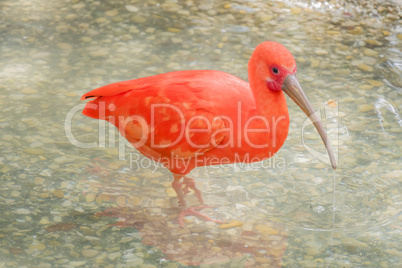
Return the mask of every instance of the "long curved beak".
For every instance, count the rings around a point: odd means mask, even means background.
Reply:
[[[336,169],[336,161],[332,149],[332,147],[328,139],[326,132],[323,127],[321,122],[307,98],[304,93],[297,79],[294,75],[288,75],[283,84],[282,89],[302,110],[310,119],[313,123],[321,137],[326,147],[330,160],[333,169]]]

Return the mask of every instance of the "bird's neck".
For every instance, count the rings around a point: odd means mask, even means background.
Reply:
[[[252,66],[252,61],[249,65],[249,82],[256,106],[256,113],[266,118],[266,122],[268,122],[270,130],[268,134],[268,140],[271,147],[268,150],[271,156],[278,151],[286,140],[289,128],[289,116],[285,97],[283,91],[273,91],[268,88],[265,79],[260,79],[261,75],[258,75],[256,66]]]

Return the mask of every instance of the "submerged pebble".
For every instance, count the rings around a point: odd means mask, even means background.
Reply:
[[[27,209],[23,208],[20,208],[16,210],[15,213],[18,214],[23,215],[27,215],[31,213],[31,211]]]
[[[82,255],[86,258],[92,258],[96,256],[97,254],[98,256],[99,251],[94,249],[86,249],[82,250]]]

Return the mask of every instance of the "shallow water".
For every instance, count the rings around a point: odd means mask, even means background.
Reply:
[[[394,2],[362,6],[295,1],[236,1],[231,2],[203,1],[203,5],[195,1],[24,1],[5,0],[0,3],[0,177],[0,267],[183,267],[187,265],[241,267],[245,266],[330,267],[401,267],[402,198],[401,193],[401,140],[402,37],[399,7]],[[213,218],[229,222],[235,219],[240,226],[224,229],[213,223],[187,216],[184,228],[180,228],[177,219],[179,211],[175,194],[170,187],[171,175],[163,168],[142,157],[131,147],[118,147],[123,141],[112,127],[81,115],[80,96],[91,89],[110,83],[176,70],[197,69],[223,70],[247,80],[247,62],[255,46],[265,40],[279,41],[290,50],[298,63],[298,78],[314,107],[320,110],[339,161],[336,172],[321,160],[327,159],[321,140],[299,108],[288,100],[291,121],[289,137],[276,156],[259,164],[198,168],[190,174],[203,192],[206,203],[215,207],[202,210]],[[189,204],[198,205],[194,194],[189,194]],[[92,147],[77,143],[97,143]]]

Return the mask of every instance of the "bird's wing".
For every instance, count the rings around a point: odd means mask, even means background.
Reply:
[[[135,147],[147,156],[152,158],[163,157],[175,157],[186,158],[193,157],[197,154],[201,154],[218,146],[228,133],[225,119],[221,118],[219,110],[229,103],[222,103],[230,92],[225,92],[224,87],[233,86],[235,93],[236,86],[243,89],[245,82],[228,74],[214,71],[187,71],[183,72],[175,72],[116,83],[99,88],[85,94],[81,99],[96,98],[88,103],[83,112],[87,116],[100,119],[104,119],[116,125],[124,137]]]

